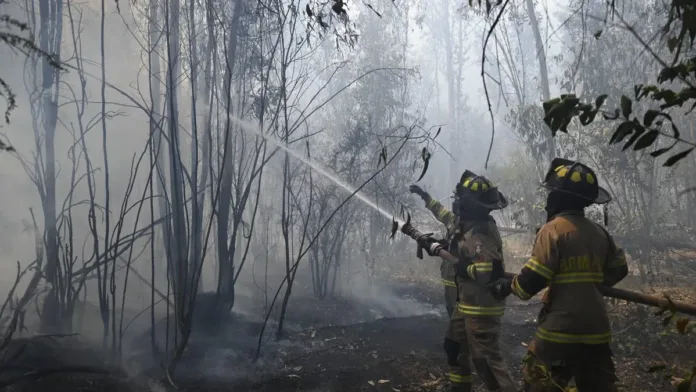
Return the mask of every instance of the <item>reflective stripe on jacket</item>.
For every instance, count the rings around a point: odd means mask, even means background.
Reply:
[[[457,232],[458,230],[456,216],[446,208],[436,199],[430,198],[430,200],[426,205],[426,206],[440,222],[444,224],[447,230],[447,239],[450,243],[452,238]],[[441,266],[441,276],[443,285],[449,287],[456,287],[455,277],[456,275],[454,265],[447,261],[443,260]],[[451,246],[449,246],[448,251],[456,256],[458,251]]]
[[[494,316],[499,317],[504,314],[505,302],[494,299],[486,285],[502,277],[504,273],[504,264],[502,250],[502,241],[495,221],[490,215],[486,221],[464,222],[461,236],[458,243],[459,253],[459,263],[467,264],[468,277],[457,276],[458,294],[459,301],[457,307],[457,314],[473,316]]]
[[[613,286],[626,276],[628,271],[623,250],[616,245],[612,237],[600,226],[584,217],[583,212],[565,212],[559,214],[541,228],[537,234],[531,257],[524,266],[520,274],[512,280],[512,289],[514,294],[524,300],[529,299],[544,288],[548,287],[536,334],[537,339],[560,344],[605,344],[611,342],[611,330],[603,297],[597,288],[598,284]]]

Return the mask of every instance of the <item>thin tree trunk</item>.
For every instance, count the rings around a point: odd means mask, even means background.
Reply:
[[[223,83],[223,96],[226,114],[224,136],[224,156],[222,181],[218,203],[217,232],[218,261],[219,265],[217,288],[218,294],[227,301],[234,301],[234,287],[233,283],[234,275],[233,262],[235,241],[228,242],[230,218],[230,213],[232,202],[232,178],[234,171],[233,165],[235,156],[233,140],[231,136],[231,123],[232,109],[231,104],[232,100],[231,93],[232,76],[234,72],[239,28],[239,19],[242,8],[242,0],[236,0],[234,6],[230,29],[229,28],[225,64],[226,68]]]
[[[543,102],[550,100],[550,90],[548,78],[548,71],[545,52],[544,45],[535,11],[533,0],[526,0],[527,11],[530,19],[530,23],[534,34],[539,65],[540,81]],[[546,142],[548,153],[548,165],[555,156],[555,142],[551,134],[548,133]]]
[[[447,115],[450,134],[450,148],[453,156],[456,157],[458,156],[456,149],[460,143],[460,131],[457,127],[456,115],[455,88],[455,82],[452,37],[450,25],[450,0],[443,0],[442,5],[444,9],[444,16],[442,20],[445,33],[446,74],[446,78],[448,110]],[[450,183],[456,181],[458,170],[458,161],[451,159],[450,162],[450,176],[449,174]]]
[[[58,113],[58,101],[60,81],[60,74],[50,62],[44,56],[41,60],[42,66],[42,103],[45,163],[43,174],[44,185],[42,204],[44,219],[46,254],[45,276],[51,287],[43,305],[41,324],[41,331],[48,332],[55,330],[60,324],[59,287],[58,288],[59,260],[56,200],[55,136]],[[40,26],[39,42],[40,47],[44,52],[60,56],[60,52],[62,36],[62,14],[63,4],[62,0],[39,0]]]

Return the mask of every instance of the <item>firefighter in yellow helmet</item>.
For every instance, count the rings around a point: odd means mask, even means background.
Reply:
[[[458,291],[456,308],[452,314],[444,342],[444,347],[450,369],[449,376],[452,392],[470,392],[472,388],[472,363],[488,391],[517,392],[516,386],[510,376],[499,346],[500,320],[504,313],[505,301],[495,299],[486,286],[504,275],[504,267],[501,238],[495,221],[490,215],[491,211],[504,208],[508,205],[506,197],[484,177],[475,174],[467,170],[462,176],[457,186],[457,192],[459,208],[458,218],[459,222],[457,251],[459,261],[455,264],[456,282]],[[423,246],[430,256],[437,256],[443,245],[431,238],[425,238]]]
[[[613,286],[628,274],[624,252],[617,246],[612,237],[603,227],[584,217],[584,209],[592,204],[606,204],[612,199],[609,193],[598,185],[598,180],[594,171],[582,163],[558,158],[553,161],[542,185],[549,191],[546,203],[547,223],[538,231],[531,257],[514,279],[502,278],[489,286],[495,298],[503,299],[511,293],[526,301],[548,286],[546,298],[538,318],[538,327],[524,360],[524,392],[556,391],[565,388],[573,377],[579,392],[615,392],[617,379],[610,349],[611,330],[602,294],[596,289],[599,284]]]
[[[422,198],[426,204],[426,206],[435,216],[440,222],[444,224],[447,230],[446,242],[448,251],[456,256],[458,236],[457,238],[458,226],[457,214],[459,208],[458,201],[458,197],[455,190],[453,206],[453,213],[445,207],[436,199],[416,185],[411,185],[409,189],[411,193],[416,194]],[[440,266],[441,276],[441,281],[444,287],[444,296],[446,309],[449,317],[451,317],[455,307],[457,299],[457,287],[455,281],[455,272],[453,264],[443,259]]]

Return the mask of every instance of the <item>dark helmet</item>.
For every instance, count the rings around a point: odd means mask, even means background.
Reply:
[[[560,158],[555,158],[552,162],[544,181],[541,185],[547,189],[554,191],[562,192],[575,195],[592,203],[601,204],[608,203],[612,198],[610,194],[603,188],[598,185],[598,179],[594,171],[582,163]]]
[[[508,204],[507,198],[487,179],[483,176],[479,176],[468,170],[466,170],[463,174],[457,187],[457,192],[460,202],[466,199],[471,200],[483,207],[492,210],[497,210],[505,208]]]

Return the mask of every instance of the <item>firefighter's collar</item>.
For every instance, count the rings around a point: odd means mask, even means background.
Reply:
[[[558,217],[567,216],[585,216],[585,214],[583,210],[565,210],[558,213],[554,216],[554,218]]]
[[[495,223],[495,222],[492,216],[488,215],[486,219],[482,220],[459,220],[460,226],[460,231],[463,235],[468,232],[474,228],[478,226],[479,227],[483,226],[487,227],[491,222]]]

